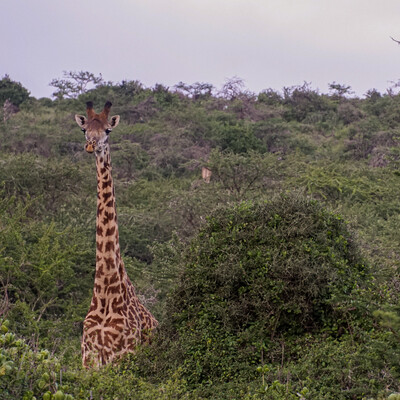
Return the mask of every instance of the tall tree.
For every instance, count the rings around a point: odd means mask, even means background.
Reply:
[[[0,104],[4,104],[7,100],[18,107],[22,103],[30,97],[30,93],[27,89],[23,87],[21,83],[14,81],[6,74],[0,81]]]
[[[85,93],[91,86],[96,86],[102,83],[103,81],[102,75],[96,76],[94,74],[87,71],[63,71],[63,79],[53,79],[49,85],[55,87],[56,91],[52,95],[58,99],[71,98],[77,98],[81,94]]]

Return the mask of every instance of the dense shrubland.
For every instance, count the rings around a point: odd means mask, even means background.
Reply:
[[[0,124],[0,235],[0,398],[153,399],[189,398],[242,399],[385,399],[400,390],[400,279],[399,275],[400,95],[370,90],[363,99],[352,97],[350,87],[333,82],[327,95],[306,84],[285,89],[280,93],[268,88],[257,95],[246,91],[241,80],[231,79],[218,92],[211,84],[178,84],[172,89],[159,84],[147,89],[139,81],[105,82],[95,75],[74,73],[53,82],[58,92],[55,100],[30,98],[28,90],[6,76],[0,82],[0,99],[16,106],[3,109]],[[81,371],[79,342],[83,320],[90,302],[95,263],[94,235],[96,192],[94,158],[83,152],[83,138],[72,115],[83,112],[89,99],[100,109],[107,99],[113,102],[113,113],[121,115],[121,125],[110,135],[122,248],[127,269],[142,299],[162,323],[153,342],[119,364],[96,371]],[[203,165],[213,172],[208,185],[200,177]],[[75,79],[92,79],[90,91]]]

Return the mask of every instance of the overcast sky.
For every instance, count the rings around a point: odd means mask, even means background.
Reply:
[[[186,83],[207,82],[220,88],[227,78],[237,76],[243,79],[247,88],[257,93],[266,88],[280,90],[285,86],[299,85],[306,81],[322,92],[328,92],[328,84],[334,81],[351,86],[358,96],[363,96],[368,89],[375,88],[383,92],[400,78],[400,46],[391,40],[390,35],[400,40],[400,0],[107,0],[0,0],[0,75],[10,74],[11,79],[21,82],[36,97],[50,97],[53,89],[48,83],[54,78],[62,77],[64,71],[89,71],[95,74],[101,73],[106,81],[139,80],[149,88],[160,82],[170,87],[181,81]]]

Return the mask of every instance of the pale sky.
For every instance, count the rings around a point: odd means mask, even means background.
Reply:
[[[53,90],[48,83],[54,78],[61,78],[64,71],[89,71],[97,75],[101,72],[105,81],[139,80],[148,88],[160,83],[171,87],[181,81],[187,83],[206,82],[220,88],[227,78],[235,76],[242,78],[247,88],[257,93],[266,88],[281,90],[284,86],[301,85],[305,80],[322,92],[328,92],[328,84],[334,81],[351,86],[359,97],[369,89],[375,88],[383,92],[400,78],[400,46],[391,40],[390,35],[400,40],[400,0],[108,0],[0,0],[0,78],[7,74],[14,80],[21,82],[36,97],[50,97]]]

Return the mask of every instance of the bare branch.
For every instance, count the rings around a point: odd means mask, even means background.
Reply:
[[[390,36],[391,39],[395,42],[400,45],[400,41],[395,39],[394,38]]]

